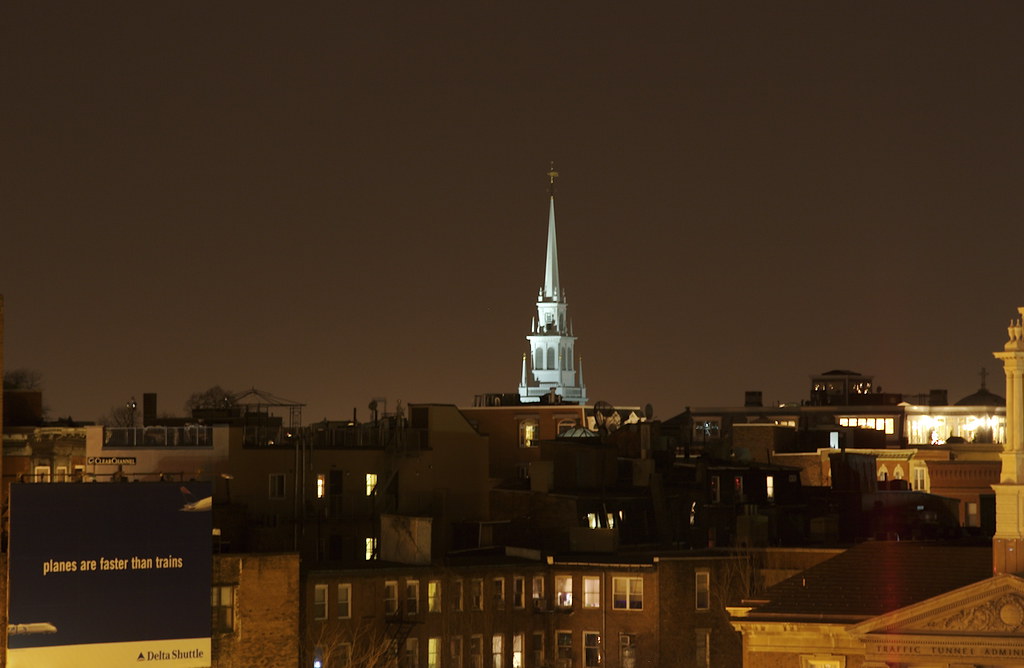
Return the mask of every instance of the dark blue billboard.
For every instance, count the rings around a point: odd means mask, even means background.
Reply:
[[[12,668],[46,666],[137,666],[151,664],[165,668],[210,667],[211,491],[210,483],[125,483],[91,483],[11,484],[10,503],[8,667]]]

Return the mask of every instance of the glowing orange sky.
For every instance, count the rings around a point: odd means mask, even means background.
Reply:
[[[0,8],[3,159],[0,177],[0,290],[6,297],[6,364],[42,370],[50,413],[91,420],[133,395],[158,391],[162,410],[178,412],[188,393],[216,384],[238,390],[254,386],[309,404],[305,419],[345,418],[373,397],[468,404],[478,392],[514,391],[543,270],[548,162],[557,162],[560,266],[591,398],[637,406],[651,401],[664,419],[691,405],[739,404],[745,390],[763,390],[766,401],[805,399],[808,375],[837,367],[873,374],[887,392],[949,388],[952,401],[977,389],[979,368],[999,371],[989,352],[1002,345],[1002,328],[1024,299],[1020,276],[1024,155],[1024,53],[1018,38],[1024,7],[1016,3],[707,3],[662,3],[640,10],[618,3],[514,3],[489,7],[330,3],[314,8],[265,3],[146,3],[111,5],[8,3]]]

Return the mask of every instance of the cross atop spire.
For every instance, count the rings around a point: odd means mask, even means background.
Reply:
[[[554,161],[550,161],[550,170],[547,174],[549,178],[549,193],[552,198],[554,195],[554,183],[555,179],[560,175],[555,169]]]

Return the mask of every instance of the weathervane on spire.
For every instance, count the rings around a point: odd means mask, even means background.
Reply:
[[[560,175],[555,169],[554,163],[555,162],[551,161],[550,166],[550,170],[547,174],[549,177],[549,192],[552,197],[554,196],[554,183],[555,179]]]

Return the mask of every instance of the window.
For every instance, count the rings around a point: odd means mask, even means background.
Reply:
[[[316,620],[326,620],[328,616],[328,584],[314,584],[313,617]]]
[[[373,495],[376,488],[378,482],[378,478],[377,474],[373,473],[367,473],[365,476],[365,494],[368,498]]]
[[[572,576],[564,575],[559,575],[555,577],[556,601],[556,605],[560,607],[572,607]]]
[[[710,664],[710,629],[704,628],[699,628],[695,630],[695,642],[696,654],[695,659],[697,668],[709,668]]]
[[[352,642],[343,642],[338,645],[338,659],[329,663],[330,667],[347,668],[352,664]]]
[[[418,648],[418,638],[412,637],[408,637],[405,641],[405,649],[402,657],[401,668],[418,668],[419,653]]]
[[[613,589],[613,609],[620,610],[643,610],[643,579],[640,577],[613,577],[612,581]]]
[[[534,600],[540,599],[544,599],[545,594],[544,581],[544,576],[534,576],[532,579],[532,590],[531,595]]]
[[[471,603],[471,610],[483,610],[483,579],[473,579],[471,582],[471,589],[470,593]]]
[[[503,610],[505,606],[505,578],[493,578],[493,600],[495,609],[499,610]]]
[[[525,608],[525,579],[520,576],[515,576],[513,580],[513,604],[515,608],[520,609]]]
[[[369,561],[377,559],[377,538],[373,537],[367,537],[365,540],[365,560]]]
[[[717,504],[721,502],[721,497],[720,478],[717,474],[710,477],[711,495],[711,502]]]
[[[583,608],[600,608],[600,577],[596,576],[584,576],[582,580],[583,588]]]
[[[432,580],[428,582],[428,612],[441,612],[441,582],[437,580]]]
[[[212,614],[212,629],[214,633],[232,633],[234,629],[234,586],[228,585],[213,585],[211,599]]]
[[[766,478],[766,496],[768,501],[773,501],[775,497],[775,481],[774,476],[768,475]]]
[[[397,581],[386,581],[384,585],[384,609],[385,615],[393,615],[397,614],[398,608],[398,585]]]
[[[913,473],[913,489],[919,491],[927,491],[926,478],[926,467],[922,466],[917,466],[912,469]]]
[[[968,502],[966,505],[966,516],[965,525],[969,527],[976,527],[980,525],[978,510],[978,504],[975,502]]]
[[[743,480],[742,476],[734,476],[733,480],[734,494],[735,494],[734,499],[739,502],[743,502],[745,499],[744,495]]]
[[[470,668],[483,668],[482,659],[482,642],[483,640],[481,635],[474,635],[470,637],[469,650]]]
[[[519,443],[520,447],[525,448],[533,447],[535,439],[537,438],[538,422],[534,419],[523,419],[519,425]]]
[[[619,635],[619,656],[621,668],[635,668],[636,664],[636,640],[634,635],[621,633]]]
[[[598,668],[600,665],[600,633],[591,631],[583,631],[584,653],[584,664],[585,668]]]
[[[695,572],[695,608],[698,610],[708,610],[710,607],[710,577],[708,569],[700,569]]]
[[[504,636],[501,634],[495,634],[492,636],[491,651],[491,668],[503,668],[503,654]]]
[[[463,641],[462,636],[455,636],[450,639],[450,646],[451,668],[462,668],[463,658]]]
[[[41,482],[46,483],[50,482],[51,470],[50,466],[34,466],[34,482]]]
[[[337,591],[337,617],[340,619],[347,619],[351,617],[351,602],[352,584],[344,583],[346,584],[338,584]]]
[[[532,636],[532,657],[533,661],[532,666],[539,668],[545,664],[545,637],[543,632],[534,632]]]
[[[318,474],[316,480],[316,499],[321,499],[325,497],[326,491],[326,478],[325,474]]]
[[[441,637],[432,637],[428,639],[428,668],[440,668],[440,657]]]
[[[54,480],[57,482],[68,482],[68,470],[67,466],[56,466],[55,471],[55,476]]]
[[[453,582],[452,601],[452,609],[455,611],[463,611],[463,580],[456,580]]]
[[[407,580],[405,588],[405,612],[410,615],[415,615],[419,613],[419,597],[420,589],[418,580]]]
[[[285,474],[280,473],[269,474],[269,487],[268,494],[270,499],[281,499],[285,498]]]
[[[523,668],[524,664],[523,660],[524,654],[524,636],[522,633],[513,635],[512,640],[512,668]]]
[[[556,639],[556,650],[558,659],[572,659],[572,631],[556,631],[555,635]]]
[[[352,649],[352,645],[348,642],[342,642],[338,647],[337,656],[337,660],[331,662],[330,666],[333,668],[337,665],[337,668],[347,668],[351,665]]]

